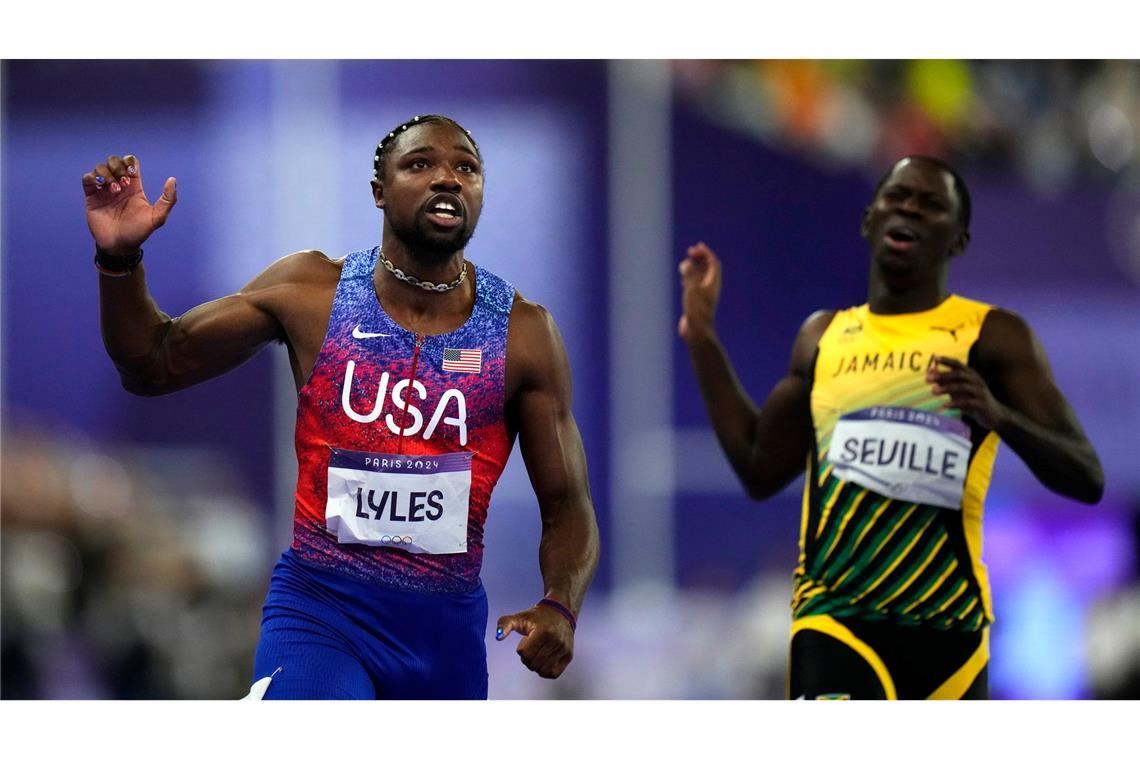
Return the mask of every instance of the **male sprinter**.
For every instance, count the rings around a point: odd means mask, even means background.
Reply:
[[[807,466],[798,567],[795,574],[789,691],[792,698],[983,698],[987,696],[988,626],[993,620],[986,572],[981,560],[983,502],[1000,436],[1024,461],[1046,487],[1089,504],[1100,500],[1104,481],[1098,458],[1067,402],[1053,382],[1044,352],[1027,324],[1015,314],[947,291],[948,262],[964,251],[969,240],[970,200],[965,184],[951,166],[929,157],[911,156],[897,162],[880,183],[863,214],[861,232],[871,249],[868,303],[840,311],[816,312],[805,321],[794,343],[789,370],[758,409],[740,385],[713,326],[722,277],[720,261],[704,243],[691,247],[680,267],[684,306],[678,329],[686,344],[719,442],[750,496],[762,500],[782,490]]]
[[[95,239],[103,339],[128,391],[146,396],[172,392],[229,371],[274,340],[286,344],[298,391],[296,446],[299,463],[293,543],[273,569],[252,678],[271,677],[265,699],[487,698],[488,682],[484,637],[489,609],[480,577],[484,525],[491,493],[517,437],[539,503],[543,527],[538,557],[546,595],[528,610],[499,618],[497,639],[519,631],[521,661],[544,678],[557,678],[571,661],[577,615],[598,560],[598,538],[581,439],[571,411],[571,375],[563,342],[550,313],[463,256],[483,207],[483,171],[480,151],[468,132],[449,118],[427,114],[400,125],[380,142],[374,160],[373,197],[384,213],[381,245],[334,260],[315,250],[278,259],[239,292],[171,318],[159,310],[147,290],[140,245],[165,222],[176,200],[176,181],[170,177],[154,207],[147,201],[137,158],[112,156],[83,177],[89,227]]]

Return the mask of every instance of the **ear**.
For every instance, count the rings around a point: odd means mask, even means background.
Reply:
[[[860,232],[861,236],[866,239],[869,234],[869,228],[870,206],[866,206],[863,211],[861,217]]]
[[[969,230],[963,229],[959,231],[950,249],[950,257],[953,258],[963,255],[968,244],[971,238]]]
[[[374,178],[370,183],[376,207],[382,209],[384,208],[385,204],[383,193],[383,184]]]

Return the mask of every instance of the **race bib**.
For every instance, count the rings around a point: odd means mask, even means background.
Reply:
[[[971,447],[968,427],[962,420],[920,410],[902,407],[875,406],[845,415],[837,422],[827,455],[835,476],[890,498],[921,503],[960,510]]]
[[[327,527],[342,544],[350,543],[397,548],[413,553],[450,554],[466,552],[472,454],[463,452],[434,455],[401,455],[362,452],[332,448],[328,471]]]

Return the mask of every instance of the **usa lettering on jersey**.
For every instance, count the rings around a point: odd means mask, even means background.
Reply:
[[[394,435],[410,436],[422,433],[423,440],[430,440],[441,423],[457,428],[460,445],[466,445],[468,434],[466,422],[467,418],[467,406],[465,397],[461,390],[454,388],[447,389],[436,403],[434,411],[425,427],[423,411],[407,398],[409,385],[420,401],[427,401],[427,388],[420,382],[403,379],[393,384],[389,394],[390,373],[386,371],[382,373],[377,389],[376,400],[371,411],[366,413],[359,412],[352,407],[351,394],[356,362],[349,359],[346,368],[341,397],[343,411],[353,421],[364,424],[370,424],[381,418],[387,398],[391,398],[394,408],[402,413],[406,408],[406,415],[412,419],[398,421],[392,413],[384,414],[384,423]],[[455,410],[454,416],[444,416],[453,405]]]

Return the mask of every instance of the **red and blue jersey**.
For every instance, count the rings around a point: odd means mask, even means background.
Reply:
[[[504,417],[506,337],[515,290],[509,283],[480,267],[475,267],[476,304],[468,320],[455,331],[441,335],[412,334],[386,315],[377,298],[373,280],[379,248],[353,252],[346,257],[332,307],[327,334],[307,383],[299,393],[295,443],[299,467],[292,553],[304,561],[363,580],[398,589],[444,593],[463,593],[478,587],[483,551],[483,530],[492,491],[508,459],[511,448]],[[385,532],[349,534],[341,525],[333,507],[368,531],[372,525],[400,525],[370,521],[368,516],[417,521],[426,526],[441,512],[436,491],[410,494],[412,504],[395,502],[410,493],[367,489],[368,477],[390,478],[419,475],[419,467],[440,469],[434,478],[441,483],[470,467],[470,481],[465,533],[446,554],[411,546],[411,537]]]

